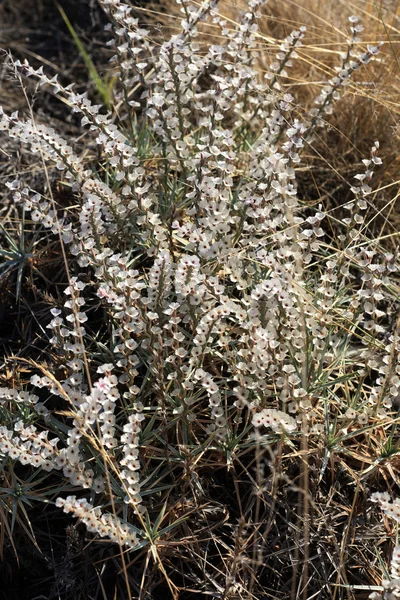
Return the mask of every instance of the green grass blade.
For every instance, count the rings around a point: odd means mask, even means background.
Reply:
[[[94,64],[81,41],[62,7],[56,2],[57,7],[83,59],[90,76],[95,85],[98,92],[107,108],[110,109],[110,102],[112,87],[112,82],[106,85],[100,76]]]

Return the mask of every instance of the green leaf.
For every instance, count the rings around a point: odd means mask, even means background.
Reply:
[[[94,64],[77,34],[73,26],[69,20],[65,12],[58,2],[56,2],[59,11],[77,47],[92,80],[107,109],[110,109],[112,89],[115,82],[115,78],[111,79],[107,84],[100,76]]]

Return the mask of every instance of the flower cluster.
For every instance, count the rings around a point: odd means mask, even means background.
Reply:
[[[38,431],[34,425],[26,426],[22,420],[17,420],[13,425],[12,431],[3,426],[0,427],[0,454],[5,455],[14,460],[18,460],[22,465],[30,465],[36,468],[41,468],[46,471],[50,471],[55,468],[57,453],[58,438],[48,439],[49,431]]]
[[[320,107],[312,109],[311,113],[313,117],[313,124],[317,123],[321,118],[323,114],[331,114],[333,109],[331,105],[333,100],[338,100],[340,97],[340,90],[350,84],[352,74],[363,65],[369,63],[372,57],[376,56],[379,52],[381,44],[377,46],[368,45],[366,52],[360,52],[356,46],[361,41],[358,34],[362,32],[364,28],[361,24],[359,17],[352,15],[349,19],[351,25],[350,29],[351,33],[351,37],[348,41],[348,49],[343,55],[343,60],[342,64],[336,68],[337,73],[322,89],[320,95],[315,99],[315,103]]]
[[[381,509],[387,515],[391,517],[398,522],[400,522],[400,499],[396,499],[392,502],[388,493],[386,492],[383,493],[377,492],[371,495],[371,501],[378,503]]]
[[[85,499],[77,499],[76,496],[68,496],[66,499],[58,498],[56,502],[56,506],[62,508],[65,513],[70,513],[81,520],[85,525],[88,531],[97,534],[101,537],[107,537],[122,546],[126,546],[133,548],[138,545],[139,541],[137,533],[129,524],[125,523],[120,519],[109,513],[102,513],[99,507],[94,507]]]
[[[120,464],[123,468],[120,473],[120,477],[127,487],[127,495],[124,500],[128,504],[132,503],[138,512],[143,514],[143,509],[139,506],[142,500],[140,493],[139,470],[140,470],[139,449],[139,443],[140,423],[145,419],[140,403],[135,403],[135,413],[129,416],[128,423],[124,425],[123,429],[124,433],[121,437],[121,442],[124,444],[122,449],[123,457],[120,461]]]
[[[254,414],[252,418],[252,423],[257,429],[261,426],[271,428],[274,432],[279,433],[286,432],[290,433],[297,429],[297,424],[295,419],[289,415],[281,411],[272,409],[266,409]]]

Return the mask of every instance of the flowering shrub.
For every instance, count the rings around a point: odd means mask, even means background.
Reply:
[[[61,207],[51,192],[32,190],[19,178],[9,183],[16,205],[30,214],[31,221],[55,235],[65,256],[68,281],[63,304],[51,307],[48,328],[54,363],[63,375],[43,364],[30,362],[34,373],[26,389],[1,388],[0,397],[7,423],[0,428],[0,453],[11,460],[60,475],[64,492],[57,493],[56,506],[80,519],[95,537],[108,538],[133,554],[147,547],[174,597],[185,587],[223,598],[259,597],[268,578],[265,569],[277,532],[297,541],[280,562],[280,578],[273,574],[273,589],[295,595],[298,584],[305,594],[326,588],[333,573],[318,574],[310,584],[307,561],[312,545],[327,553],[311,513],[319,514],[317,486],[335,475],[334,458],[352,473],[350,459],[358,456],[353,447],[370,430],[393,436],[393,413],[400,391],[397,284],[398,258],[368,236],[373,174],[381,163],[377,141],[351,189],[353,200],[344,206],[347,216],[315,206],[297,193],[296,172],[304,152],[354,74],[380,51],[376,46],[359,50],[361,25],[355,16],[350,19],[351,36],[336,75],[323,86],[313,109],[300,120],[294,97],[281,86],[307,32],[302,27],[285,38],[263,81],[251,66],[257,51],[257,22],[263,2],[252,0],[237,27],[230,28],[212,0],[196,7],[182,1],[181,32],[157,46],[129,7],[118,0],[101,0],[110,21],[110,44],[119,73],[112,112],[25,62],[13,61],[16,77],[29,77],[68,104],[86,129],[89,149],[97,147],[100,159],[89,165],[57,131],[35,120],[0,111],[0,129],[61,170],[63,185],[72,187],[79,210]],[[196,39],[198,22],[208,18],[220,32],[222,42],[203,53]],[[229,510],[207,477],[208,470],[221,469],[231,496]],[[290,495],[296,480],[304,491],[294,509]],[[192,539],[203,540],[205,531],[213,539],[210,559],[206,540],[198,550]],[[186,561],[185,571],[174,566],[171,556]],[[290,508],[287,518],[279,507],[285,496]],[[100,326],[93,315],[101,309],[104,315]]]

